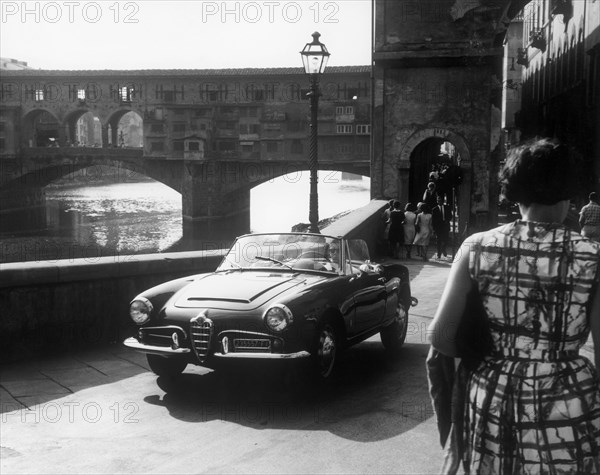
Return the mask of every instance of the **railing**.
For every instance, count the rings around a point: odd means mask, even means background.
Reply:
[[[62,158],[67,157],[71,158],[88,157],[96,157],[101,158],[105,157],[112,158],[143,158],[144,154],[143,148],[112,148],[90,147],[23,147],[21,150],[22,157],[26,159],[35,158]]]

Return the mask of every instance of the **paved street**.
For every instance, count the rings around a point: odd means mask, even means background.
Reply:
[[[412,311],[407,343],[397,360],[389,360],[377,336],[344,353],[336,387],[325,394],[304,393],[283,383],[280,372],[245,372],[226,379],[217,373],[189,366],[180,380],[168,386],[149,371],[143,355],[118,347],[107,348],[63,357],[4,366],[0,373],[1,439],[1,473],[268,473],[348,473],[437,474],[442,454],[428,394],[424,363],[427,352],[426,328],[432,317],[448,274],[449,262],[409,261],[413,293],[420,303]]]
[[[377,335],[343,354],[337,386],[326,394],[301,394],[282,383],[279,373],[241,374],[234,378],[224,378],[213,372],[189,366],[180,381],[168,388],[149,371],[143,355],[116,347],[41,361],[4,366],[0,374],[1,418],[1,473],[326,473],[436,473],[441,460],[435,421],[429,401],[424,365],[427,350],[425,329],[432,316],[449,268],[448,263],[410,261],[413,293],[421,301],[412,311],[407,343],[397,360],[389,361]]]
[[[407,342],[400,356],[392,362],[387,358],[377,335],[343,354],[337,386],[325,394],[303,393],[283,383],[280,373],[243,373],[227,379],[214,372],[189,366],[180,380],[168,386],[149,371],[143,355],[118,347],[107,348],[63,357],[3,366],[0,371],[1,473],[259,473],[346,473],[437,474],[442,454],[428,394],[424,363],[427,352],[426,332],[448,275],[449,263],[409,261],[413,292],[420,304],[412,310]]]

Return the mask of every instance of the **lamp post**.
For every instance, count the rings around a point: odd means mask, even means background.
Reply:
[[[318,224],[318,193],[317,189],[318,161],[318,103],[320,94],[318,85],[319,77],[324,71],[328,61],[330,54],[324,44],[319,41],[320,34],[316,32],[312,34],[313,41],[306,44],[302,51],[300,52],[306,74],[308,74],[310,79],[310,108],[311,112],[310,127],[310,145],[309,154],[310,188],[309,219],[310,225],[309,231],[315,233],[319,233]]]

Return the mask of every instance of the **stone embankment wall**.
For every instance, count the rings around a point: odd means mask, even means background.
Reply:
[[[212,271],[217,267],[225,250],[198,252],[186,252],[97,258],[92,262],[86,259],[29,262],[2,264],[0,273],[0,359],[7,361],[63,352],[70,349],[78,349],[120,341],[129,322],[128,309],[130,300],[144,290],[165,281],[183,276]]]

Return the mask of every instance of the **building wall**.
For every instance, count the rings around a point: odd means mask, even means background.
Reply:
[[[576,148],[586,160],[589,181],[583,188],[579,201],[583,201],[591,189],[600,190],[600,2],[592,0],[553,2],[546,0],[534,0],[525,7],[523,13],[523,49],[526,53],[527,66],[523,68],[523,98],[521,111],[517,125],[521,130],[524,138],[540,135],[558,137]],[[555,6],[565,6],[557,10]]]
[[[410,188],[426,187],[427,175],[421,168],[430,161],[418,150],[430,143],[430,153],[438,153],[437,143],[449,142],[456,153],[454,165],[460,168],[463,179],[456,191],[458,198],[459,230],[461,234],[493,225],[497,219],[498,192],[495,177],[501,156],[502,92],[502,41],[507,23],[505,14],[509,1],[496,2],[483,7],[477,2],[446,0],[427,0],[420,2],[402,2],[374,0],[374,103],[373,124],[372,191],[374,198],[398,198],[403,204],[418,195]],[[425,176],[421,184],[415,182],[416,176]]]
[[[522,92],[522,77],[524,65],[522,64],[523,60],[521,51],[523,46],[523,16],[519,14],[510,24],[508,28],[504,44],[504,48],[503,79],[501,84],[503,97],[502,104],[502,126],[504,134],[505,149],[520,141],[520,132],[515,123],[516,117],[521,108]]]

